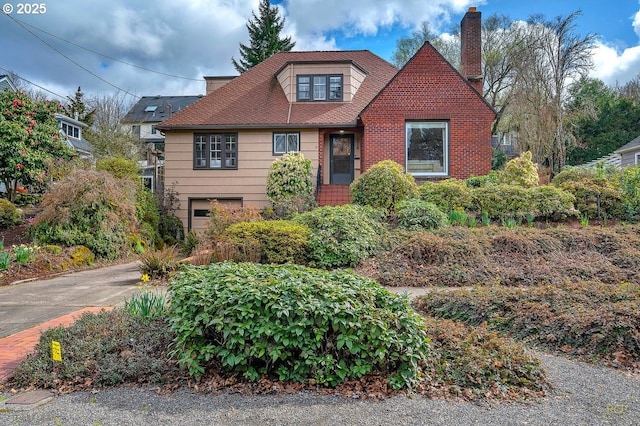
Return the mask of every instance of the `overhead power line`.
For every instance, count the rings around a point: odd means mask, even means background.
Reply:
[[[129,66],[137,68],[146,71],[170,77],[193,81],[202,81],[202,79],[191,78],[167,73],[143,67],[114,57],[97,51],[83,46],[68,40],[37,27],[27,23],[20,21],[24,26],[27,26],[50,36],[77,47],[95,54]]]
[[[47,46],[71,62],[80,68],[107,84],[122,92],[127,94],[137,99],[141,97],[119,87],[96,74],[92,71],[77,62],[44,40],[28,28],[20,21],[16,19],[9,15],[4,14],[18,24],[20,26]]]
[[[15,74],[16,73],[0,66],[0,70],[2,70],[7,73],[7,75],[13,74],[17,76],[21,80],[26,82],[32,85],[37,87],[42,90],[50,93],[62,99],[66,100],[68,98],[64,96],[50,90],[44,87],[30,81],[26,79],[19,75]]]

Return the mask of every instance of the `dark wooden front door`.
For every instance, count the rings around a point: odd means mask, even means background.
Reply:
[[[354,135],[330,135],[330,184],[349,184],[353,181],[354,175]]]

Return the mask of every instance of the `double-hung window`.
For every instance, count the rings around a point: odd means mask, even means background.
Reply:
[[[343,101],[343,75],[297,75],[297,101]]]
[[[444,176],[448,175],[448,122],[406,122],[406,157],[407,161],[406,168],[407,172],[415,175],[432,176]]]
[[[212,134],[194,134],[194,169],[237,169],[237,159],[238,155],[237,140],[237,134],[233,133],[229,134],[223,133],[216,133]]]
[[[273,155],[280,155],[285,154],[289,152],[299,152],[300,148],[300,133],[273,133]]]

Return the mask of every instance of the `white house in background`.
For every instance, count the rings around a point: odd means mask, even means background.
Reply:
[[[55,116],[58,122],[60,133],[65,136],[69,144],[82,159],[93,159],[92,148],[89,142],[81,136],[84,128],[88,127],[86,124],[60,113],[56,113]]]
[[[13,82],[9,76],[7,75],[0,75],[0,91],[9,89],[7,90],[15,91],[17,90]]]
[[[146,154],[145,159],[139,162],[143,172],[141,178],[147,188],[154,192],[163,192],[164,158],[164,147],[165,137],[155,126],[200,99],[203,96],[195,96],[144,96],[132,107],[122,120],[122,124],[136,136],[140,139]]]
[[[637,137],[614,152],[620,156],[620,166],[624,167],[627,166],[640,165],[640,136]]]

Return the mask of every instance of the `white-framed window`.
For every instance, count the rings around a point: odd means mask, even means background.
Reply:
[[[635,153],[635,165],[640,165],[640,151],[639,153]]]
[[[81,137],[81,131],[79,127],[77,126],[71,125],[73,124],[62,123],[62,129],[63,133],[69,137],[75,138],[76,139],[80,139]]]
[[[157,134],[157,126],[155,125],[151,125],[151,134]]]
[[[300,148],[300,133],[273,133],[273,155],[281,155],[285,154],[289,152],[299,152]]]
[[[297,101],[343,101],[343,75],[297,75]]]
[[[504,133],[502,136],[502,145],[507,146],[511,146],[512,144],[512,134],[510,133]]]
[[[448,175],[448,122],[414,121],[406,122],[406,169],[408,173],[420,176],[444,176]]]

